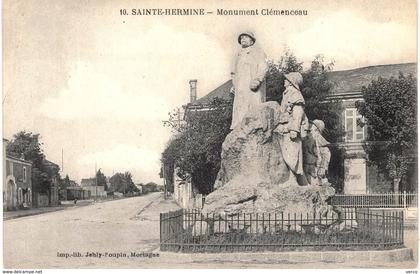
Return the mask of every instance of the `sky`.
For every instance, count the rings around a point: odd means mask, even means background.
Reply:
[[[67,174],[79,183],[82,178],[94,176],[95,166],[109,176],[116,172],[131,172],[136,183],[162,182],[159,176],[161,154],[172,134],[169,128],[164,127],[162,121],[168,120],[168,112],[189,102],[189,79],[198,79],[198,97],[202,97],[229,79],[233,54],[238,48],[237,35],[247,29],[255,32],[258,44],[267,54],[268,58],[277,60],[287,46],[307,67],[316,54],[323,54],[326,61],[334,61],[334,70],[343,70],[372,65],[417,62],[417,9],[415,1],[338,1],[256,1],[147,1],[86,1],[10,0],[3,3],[3,137],[10,140],[16,132],[23,130],[40,134],[45,155],[50,160],[60,165],[62,175]],[[143,8],[201,8],[215,13],[202,16],[156,16],[120,15],[120,11]],[[303,9],[308,11],[308,16],[221,16],[216,14],[217,9]]]

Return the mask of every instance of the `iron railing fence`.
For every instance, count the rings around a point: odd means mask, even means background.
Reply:
[[[341,250],[386,249],[399,247],[403,246],[404,228],[402,211],[372,211],[368,209],[356,209],[344,208],[340,214],[327,216],[306,214],[242,214],[230,217],[213,214],[203,214],[198,210],[181,210],[160,214],[160,247],[162,251],[189,252],[228,252],[314,250]]]
[[[337,194],[331,198],[330,204],[342,207],[361,208],[418,208],[418,193],[408,193],[404,192],[402,193],[393,193],[371,194],[362,194],[358,195],[344,194]]]

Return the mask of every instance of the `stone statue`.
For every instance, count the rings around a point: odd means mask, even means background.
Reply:
[[[321,134],[325,128],[324,122],[320,120],[315,120],[310,123],[309,129],[307,135],[303,139],[303,167],[306,178],[309,184],[314,184],[319,185],[325,182],[327,182],[326,177],[326,173],[328,170],[331,154],[328,147],[329,143]]]
[[[235,58],[231,74],[233,83],[232,91],[235,97],[234,96],[232,119],[231,130],[239,126],[245,114],[253,107],[264,102],[266,93],[264,80],[268,67],[266,60],[266,55],[260,48],[255,45],[256,40],[255,35],[251,32],[244,32],[239,35],[238,42],[241,46],[239,51]]]
[[[284,83],[285,89],[280,106],[280,123],[276,130],[280,136],[280,147],[284,160],[290,171],[289,180],[290,183],[298,183],[301,185],[307,185],[308,183],[304,175],[303,165],[302,142],[302,138],[306,134],[308,123],[304,110],[305,101],[299,89],[299,85],[302,85],[303,77],[299,72],[291,72],[293,73],[286,74]]]
[[[328,142],[322,137],[321,133],[325,127],[322,121],[316,120],[310,125],[304,111],[305,101],[299,89],[303,79],[300,73],[294,72],[286,75],[285,88],[281,104],[274,101],[265,102],[257,105],[244,114],[239,126],[235,127],[227,136],[222,146],[221,159],[221,166],[214,185],[214,191],[207,196],[202,210],[202,214],[213,213],[222,214],[226,216],[234,216],[245,213],[277,213],[307,216],[318,214],[332,216],[337,214],[327,202],[328,198],[335,194],[335,189],[326,181],[325,176],[330,156],[327,146]],[[305,152],[309,146],[311,151]]]

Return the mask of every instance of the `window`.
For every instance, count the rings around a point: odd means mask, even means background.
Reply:
[[[23,182],[26,182],[26,167],[23,167]]]
[[[362,119],[364,118],[358,113],[356,108],[349,108],[345,110],[345,125],[346,137],[345,137],[347,142],[353,142],[360,141],[364,140],[364,131],[362,127],[361,127],[357,124],[357,120]]]

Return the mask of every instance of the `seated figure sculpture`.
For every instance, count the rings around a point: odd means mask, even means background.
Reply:
[[[328,147],[329,143],[322,135],[323,130],[325,129],[325,123],[321,120],[315,120],[310,123],[308,132],[306,136],[302,139],[303,147],[303,167],[305,176],[309,184],[321,185],[322,183],[327,182],[326,173],[328,170],[331,154]]]

